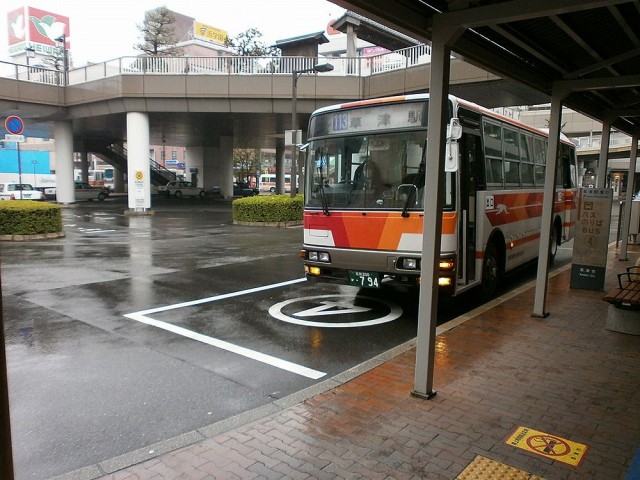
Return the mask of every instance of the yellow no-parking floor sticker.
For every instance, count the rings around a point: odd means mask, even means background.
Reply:
[[[505,442],[506,444],[574,466],[578,466],[581,462],[589,447],[587,445],[575,442],[522,426],[519,426]]]

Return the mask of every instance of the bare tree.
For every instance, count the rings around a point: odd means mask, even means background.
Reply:
[[[176,47],[177,41],[175,37],[175,30],[174,25],[176,18],[174,14],[164,6],[145,12],[145,18],[143,24],[137,24],[141,39],[140,43],[135,44],[134,48],[152,56],[181,56],[183,52],[182,48]]]
[[[242,182],[249,183],[250,177],[253,176],[258,176],[260,171],[260,149],[234,149],[233,154],[234,170],[237,180]]]

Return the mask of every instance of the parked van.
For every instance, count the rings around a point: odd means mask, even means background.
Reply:
[[[7,182],[5,183],[0,183],[0,200],[44,200],[44,194],[42,191],[34,189],[31,184],[23,183]]]
[[[267,192],[276,193],[276,174],[264,174],[260,176],[259,183],[259,190],[262,192]],[[291,192],[291,178],[290,174],[285,174],[285,192]]]

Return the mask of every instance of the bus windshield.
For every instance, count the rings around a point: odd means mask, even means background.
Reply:
[[[329,209],[336,208],[369,209],[404,209],[423,208],[423,200],[425,177],[426,130],[411,131],[339,137],[311,140],[307,150],[306,207]]]

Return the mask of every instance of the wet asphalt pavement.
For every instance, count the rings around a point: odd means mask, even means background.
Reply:
[[[2,259],[1,276],[16,479],[45,479],[86,467],[210,425],[216,422],[269,403],[338,374],[415,337],[416,298],[396,291],[373,295],[353,288],[304,283],[301,262],[297,256],[302,240],[302,227],[276,228],[232,225],[230,201],[153,198],[154,216],[127,217],[125,198],[115,198],[102,202],[85,202],[63,209],[65,238],[0,244]]]
[[[416,337],[418,296],[398,289],[371,290],[304,282],[301,260],[296,256],[302,243],[302,227],[282,228],[232,225],[231,202],[218,200],[153,198],[154,216],[125,217],[126,199],[115,197],[103,202],[83,202],[63,209],[64,239],[0,243],[2,294],[8,369],[14,459],[16,480],[47,479],[74,471],[70,478],[85,478],[74,472],[123,458],[183,436],[261,407],[332,378]],[[480,305],[471,294],[439,301],[439,324]],[[508,278],[511,289],[536,278],[535,264]],[[571,247],[560,248],[556,267],[571,261]]]

